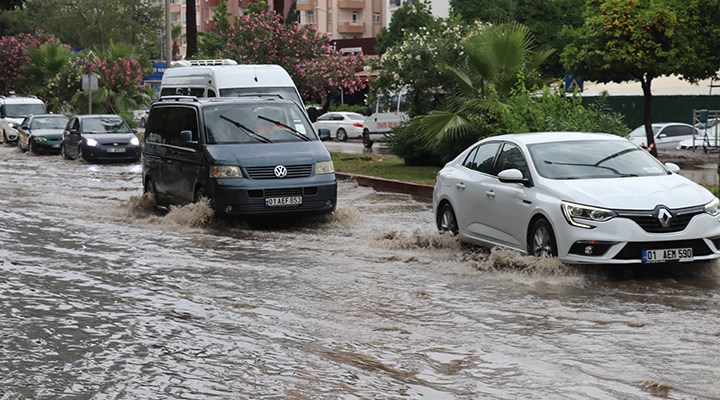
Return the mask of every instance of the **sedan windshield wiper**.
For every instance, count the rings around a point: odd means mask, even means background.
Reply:
[[[232,124],[236,127],[241,129],[250,137],[258,141],[265,143],[271,143],[273,142],[269,139],[259,135],[252,130],[246,126],[237,121],[235,121],[224,115],[220,115],[219,118],[226,120]]]
[[[300,138],[305,141],[310,141],[310,139],[304,135],[293,128],[284,124],[279,121],[268,118],[258,114],[257,118],[267,121],[292,133],[296,136]]]

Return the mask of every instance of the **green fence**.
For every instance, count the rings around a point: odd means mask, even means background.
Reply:
[[[693,124],[693,109],[720,109],[720,96],[652,96],[652,122],[682,122]],[[631,130],[643,124],[643,110],[644,104],[642,96],[615,96],[606,98],[606,103],[607,107],[619,113],[623,114],[625,122]],[[583,104],[589,104],[598,98],[593,97],[583,97]]]

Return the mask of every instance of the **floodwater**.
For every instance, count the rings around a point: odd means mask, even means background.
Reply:
[[[460,246],[454,239],[436,234],[430,205],[403,195],[382,193],[347,182],[339,183],[339,207],[334,216],[263,225],[216,221],[203,203],[159,213],[141,193],[140,165],[95,165],[27,154],[2,146],[0,160],[0,398],[332,399],[720,399],[720,268],[717,264],[666,269],[571,268],[502,251],[487,253]]]

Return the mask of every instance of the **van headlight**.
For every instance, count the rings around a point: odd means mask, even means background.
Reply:
[[[316,163],[316,174],[327,174],[334,173],[334,166],[332,161],[324,161]]]
[[[47,142],[48,139],[46,137],[42,136],[35,136],[31,137],[33,141],[40,143]]]
[[[716,216],[720,215],[720,200],[716,197],[715,199],[705,205],[704,210],[707,213],[712,216]]]
[[[240,166],[220,166],[216,165],[211,167],[210,172],[210,176],[213,178],[242,178],[242,174]]]
[[[563,213],[568,223],[574,226],[584,228],[591,229],[595,227],[586,223],[587,222],[604,222],[609,220],[616,216],[615,212],[611,210],[588,206],[581,205],[567,202],[562,202],[561,205]]]

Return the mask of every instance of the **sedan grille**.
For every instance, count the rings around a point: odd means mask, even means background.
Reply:
[[[247,167],[245,169],[250,179],[276,179],[299,178],[309,177],[312,173],[312,164],[308,164],[304,165],[286,165],[287,170],[287,174],[284,178],[279,178],[274,174],[275,166]]]
[[[647,249],[662,249],[685,248],[691,247],[693,252],[693,256],[704,256],[713,254],[712,250],[707,245],[705,241],[701,239],[696,239],[692,240],[665,241],[659,242],[628,242],[625,246],[614,258],[620,260],[640,260],[642,257],[642,250]]]
[[[654,210],[646,211],[617,210],[618,216],[630,219],[636,223],[644,230],[649,233],[664,233],[679,232],[685,229],[693,217],[704,212],[703,206],[671,210],[667,209],[673,217],[669,219],[668,224],[664,226]]]

